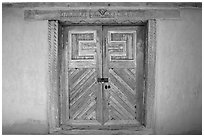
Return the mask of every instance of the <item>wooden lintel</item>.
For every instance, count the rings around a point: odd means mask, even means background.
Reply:
[[[139,8],[137,7],[155,8],[165,8],[163,9],[170,8],[202,8],[202,2],[11,2],[3,2],[2,5],[4,7],[13,8],[11,7],[20,8],[43,8],[47,7],[50,8],[55,7],[66,8],[87,7],[93,6],[97,7],[101,6],[99,7],[128,7],[128,8],[132,7]]]
[[[174,18],[172,19],[179,18],[180,16],[180,11],[177,9],[139,9],[135,10],[117,9],[107,9],[101,8],[103,9],[98,8],[100,9],[81,9],[61,10],[25,10],[24,13],[24,19],[27,20],[54,20],[69,21],[74,23],[87,22],[93,23],[97,21],[103,22],[109,20],[113,20],[117,22],[125,21],[130,20],[128,21],[140,20],[159,19]]]

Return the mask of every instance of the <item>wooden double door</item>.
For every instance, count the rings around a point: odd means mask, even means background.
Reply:
[[[144,87],[144,58],[145,36],[145,26],[65,26],[63,29],[63,42],[66,48],[65,65],[67,71],[65,81],[65,85],[64,96],[61,102],[62,121],[61,123],[64,127],[90,129],[108,129],[136,127],[141,126],[144,115],[144,97],[143,93]]]

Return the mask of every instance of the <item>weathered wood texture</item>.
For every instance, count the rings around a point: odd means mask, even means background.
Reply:
[[[109,23],[134,23],[135,21],[142,20],[154,19],[173,18],[179,18],[180,16],[180,11],[176,9],[127,9],[122,9],[118,8],[118,9],[105,8],[101,7],[103,8],[93,9],[87,9],[81,8],[75,9],[71,9],[63,10],[65,9],[53,10],[25,10],[24,12],[24,16],[25,20],[55,20],[66,21],[70,23],[80,24],[84,23],[98,24]]]
[[[80,69],[76,68],[78,69],[69,69],[69,93],[70,95],[69,100],[70,100],[68,108],[69,106],[70,110],[70,119],[83,120],[87,120],[85,119],[91,120],[95,120],[96,118],[96,93],[97,89],[96,76],[95,69],[85,69],[87,68]]]
[[[68,83],[63,82],[66,78],[60,78],[61,81],[67,89],[62,90],[61,103],[61,112],[65,114],[61,114],[61,124],[75,126],[76,122],[83,122],[87,121],[87,127],[90,127],[89,122],[92,120],[96,120],[104,126],[103,128],[107,125],[113,125],[117,124],[118,127],[130,124],[131,119],[132,121],[131,126],[139,126],[142,118],[143,88],[143,65],[144,33],[143,27],[112,27],[114,30],[107,28],[103,36],[109,36],[104,38],[107,39],[107,43],[103,42],[101,36],[102,31],[101,27],[80,27],[77,26],[73,27],[65,27],[64,30],[63,41],[64,45],[58,47],[68,47],[68,58],[65,58],[65,63],[62,62],[59,66],[63,67],[68,61],[68,72],[64,72],[62,68],[62,73],[61,77],[66,74],[68,74]],[[96,80],[101,77],[108,77],[110,81],[109,82],[110,89],[104,89],[104,84],[100,84]],[[104,44],[104,49],[99,45]],[[132,67],[128,66],[127,63],[132,65]],[[120,67],[117,66],[118,63],[120,63]],[[68,111],[63,112],[65,108]],[[61,58],[61,54],[59,54],[60,60]],[[142,83],[142,84],[135,84],[137,83]]]
[[[148,30],[146,54],[146,75],[146,81],[145,85],[146,85],[145,105],[146,105],[145,118],[146,119],[145,124],[147,128],[154,128],[155,118],[155,103],[154,105],[155,99],[155,74],[156,56],[156,28],[157,30],[156,24],[156,20],[149,20],[148,23]]]
[[[44,8],[48,7],[49,8],[54,8],[58,7],[65,8],[70,7],[68,8],[88,7],[92,6],[92,7],[96,6],[97,7],[123,7],[127,8],[131,7],[138,8],[144,7],[142,8],[186,8],[184,7],[191,8],[202,8],[202,3],[200,2],[26,2],[22,3],[18,2],[19,3],[12,2],[14,3],[8,3],[4,2],[3,5],[3,7],[7,7],[26,8],[40,8],[40,7]]]
[[[133,129],[131,129],[125,130],[127,129],[119,130],[109,130],[111,129],[107,130],[109,129],[103,130],[75,130],[77,129],[73,130],[75,129],[71,130],[64,130],[58,131],[52,134],[59,135],[57,134],[63,135],[61,134],[74,135],[150,135],[154,134],[152,130],[152,129],[141,128],[137,129],[131,128]]]
[[[140,123],[141,125],[142,118],[143,108],[142,110],[143,104],[143,80],[144,82],[143,75],[143,64],[144,58],[143,60],[144,50],[144,32],[143,26],[137,27],[108,27],[104,28],[105,32],[104,36],[106,37],[106,48],[104,60],[105,64],[104,65],[104,73],[105,77],[109,77],[109,82],[107,85],[111,87],[105,90],[106,100],[107,102],[106,109],[108,116],[107,122],[112,121],[115,123],[119,123],[122,125],[128,124],[125,122],[130,120],[134,122],[136,127]],[[122,123],[119,121],[123,121]]]
[[[98,109],[99,105],[98,102],[100,102],[100,98],[99,94],[101,90],[99,83],[97,83],[97,77],[101,77],[101,68],[99,68],[101,60],[97,57],[100,56],[100,32],[98,27],[94,27],[88,26],[90,27],[65,27],[64,30],[65,35],[64,39],[65,45],[68,49],[68,56],[65,61],[68,62],[68,82],[66,86],[69,88],[65,91],[68,96],[68,103],[66,103],[66,107],[68,110],[65,115],[66,115],[66,120],[63,124],[71,125],[72,127],[79,122],[86,123],[88,126],[90,121],[94,121],[100,119],[98,116],[102,112]]]
[[[146,41],[145,40],[144,30],[134,29],[137,30],[135,35],[133,27],[127,30],[117,27],[121,33],[116,36],[109,37],[109,39],[116,39],[112,41],[105,38],[106,34],[105,32],[102,36],[102,28],[98,27],[81,27],[77,26],[72,30],[60,27],[58,21],[49,21],[48,23],[49,57],[49,68],[50,84],[48,108],[49,130],[50,133],[61,129],[60,124],[65,125],[70,122],[72,128],[85,128],[80,124],[84,122],[86,130],[87,129],[92,127],[87,125],[91,125],[95,128],[104,129],[98,134],[106,134],[104,130],[109,129],[120,129],[124,128],[124,125],[137,126],[144,123],[147,128],[152,128],[154,124],[154,105],[155,83],[155,69],[156,35],[156,20],[149,20],[148,25]],[[96,77],[108,77],[110,89],[104,89],[106,84],[96,84]],[[115,132],[107,132],[107,134],[117,134],[121,132],[119,130]],[[74,134],[78,131],[69,131],[65,134]],[[84,36],[89,30],[93,35]],[[63,40],[59,39],[59,32],[66,32],[60,36]],[[143,72],[147,83],[143,84],[144,78]],[[131,31],[131,35],[128,34],[124,31]],[[59,100],[65,104],[60,106]],[[92,36],[96,36],[95,40],[91,39]],[[126,43],[130,48],[125,47],[124,43]],[[135,53],[134,51],[134,43],[136,43]],[[132,36],[137,36],[135,41]],[[85,86],[88,90],[83,90]],[[145,108],[145,113],[143,112],[143,108]],[[104,44],[108,41],[108,45]],[[57,90],[59,86],[61,90]],[[146,94],[142,94],[144,90]],[[74,48],[70,45],[75,45]],[[145,64],[142,63],[145,59]],[[85,132],[85,134],[92,132]],[[87,28],[84,30],[81,28]],[[72,56],[72,52],[75,54]],[[130,61],[127,63],[124,61]],[[61,65],[57,64],[61,62]],[[58,82],[58,76],[60,80]],[[133,123],[130,123],[131,119]],[[122,37],[118,39],[117,37]]]
[[[49,88],[50,86],[48,93],[48,112],[49,128],[49,132],[51,132],[51,133],[57,130],[59,130],[59,105],[58,107],[59,101],[58,95],[59,96],[58,90],[59,92],[58,85],[59,84],[58,77],[58,21],[48,21],[48,34],[49,52]]]

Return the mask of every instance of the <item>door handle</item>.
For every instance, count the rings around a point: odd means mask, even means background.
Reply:
[[[110,85],[105,85],[105,89],[107,89],[111,88]]]

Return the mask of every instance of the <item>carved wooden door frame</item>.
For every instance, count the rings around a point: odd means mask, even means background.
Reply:
[[[60,21],[56,20],[49,20],[48,23],[48,31],[49,53],[49,81],[48,102],[48,115],[49,133],[53,133],[56,131],[62,130],[60,126],[60,119],[59,100],[59,83],[60,77],[59,73],[63,73],[64,72],[60,72],[59,65],[60,67],[59,62],[61,61],[59,53],[62,49],[63,44],[60,44],[61,42],[59,38],[61,33],[60,31],[61,24],[60,26]],[[146,67],[145,74],[146,74],[145,79],[146,79],[145,86],[145,127],[149,129],[154,129],[154,125],[155,117],[154,113],[155,109],[154,103],[155,101],[155,74],[156,52],[156,20],[154,19],[151,19],[147,20],[140,20],[135,23],[131,23],[131,25],[138,25],[138,23],[145,23],[145,21],[147,26],[147,30],[145,57],[145,69]],[[83,25],[85,23],[78,23],[79,25]],[[129,24],[125,23],[123,24],[127,25]],[[73,24],[75,23],[70,23]],[[64,74],[67,75],[69,74]]]

